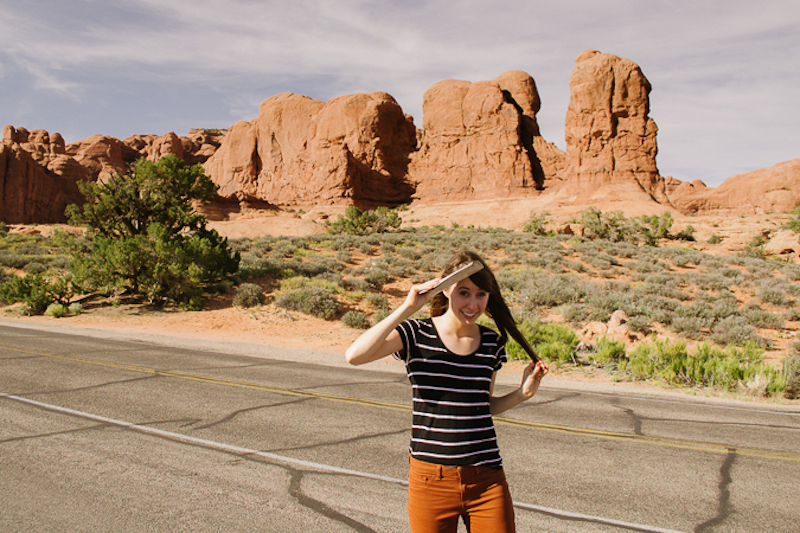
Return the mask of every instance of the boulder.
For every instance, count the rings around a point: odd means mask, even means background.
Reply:
[[[764,246],[764,251],[772,255],[784,255],[796,260],[800,255],[800,235],[793,231],[786,229],[781,229],[770,236],[769,240]]]

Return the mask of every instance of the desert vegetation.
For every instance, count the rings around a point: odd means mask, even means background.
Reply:
[[[204,284],[203,291],[229,292],[232,304],[243,309],[270,306],[342,322],[351,328],[366,328],[380,320],[402,299],[410,285],[434,277],[455,248],[475,250],[491,262],[514,313],[537,352],[560,368],[609,373],[615,380],[645,380],[678,386],[742,392],[755,396],[795,397],[800,391],[800,338],[798,334],[800,287],[800,265],[767,257],[757,238],[739,255],[717,257],[682,245],[694,238],[688,230],[673,235],[670,215],[632,218],[591,208],[572,221],[584,229],[583,236],[547,232],[548,214],[534,212],[524,231],[456,226],[401,228],[395,211],[366,212],[353,209],[328,226],[328,233],[304,237],[267,236],[224,241],[230,257],[241,258],[229,283]],[[88,249],[83,237],[57,233],[51,238],[11,234],[0,227],[0,296],[6,304],[22,302],[21,313],[47,313],[56,317],[83,310],[75,302],[85,301],[86,279],[72,270],[87,259],[75,259],[76,250]],[[524,358],[524,353],[511,340],[508,351],[512,358]],[[799,211],[787,226],[798,225]],[[92,290],[101,293],[105,289],[94,284]]]

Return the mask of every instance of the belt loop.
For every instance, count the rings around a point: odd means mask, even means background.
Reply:
[[[437,465],[438,467],[439,480],[442,480],[444,476],[443,473],[443,466],[441,465]]]

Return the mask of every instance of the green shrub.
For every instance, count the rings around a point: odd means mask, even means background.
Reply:
[[[348,206],[344,215],[340,215],[335,222],[329,224],[327,231],[331,234],[345,233],[351,235],[365,235],[384,232],[392,228],[399,228],[401,224],[401,219],[395,210],[382,206],[375,209],[363,211],[355,206]]]
[[[24,267],[24,271],[28,274],[35,275],[44,273],[48,269],[44,265],[38,262],[31,262]]]
[[[52,281],[47,280],[38,275],[34,276],[27,275],[24,277],[14,276],[0,287],[0,295],[7,303],[26,302],[29,314],[42,314],[51,303],[65,303],[74,294],[74,287],[71,281],[62,278],[58,278]]]
[[[506,345],[506,349],[509,360],[528,360],[529,358],[527,354],[521,346],[517,342],[510,338],[509,338]],[[524,321],[518,324],[518,327],[520,331],[530,343],[534,337],[533,329],[528,321]]]
[[[785,227],[788,229],[797,233],[800,233],[800,207],[796,207],[791,213],[796,216],[791,219],[786,223]]]
[[[767,346],[766,340],[758,334],[756,329],[748,323],[746,318],[739,316],[731,316],[721,320],[714,325],[711,337],[717,343],[723,345],[741,345],[747,341],[751,341],[761,346]]]
[[[671,329],[677,333],[690,339],[698,339],[702,338],[704,325],[702,321],[697,317],[675,316],[671,320]]]
[[[44,312],[45,316],[49,316],[55,318],[60,318],[68,315],[69,312],[67,307],[60,303],[53,303],[49,304]]]
[[[562,275],[552,276],[542,275],[529,280],[520,291],[520,298],[524,306],[529,307],[541,306],[546,307],[556,307],[564,304],[580,302],[593,288],[591,282],[586,282],[572,275]]]
[[[565,321],[570,323],[575,324],[590,320],[592,313],[592,309],[587,305],[583,303],[577,303],[575,304],[567,304],[559,307],[559,310],[563,316]]]
[[[655,378],[665,378],[669,382],[674,382],[676,367],[680,367],[681,363],[686,361],[687,355],[685,342],[681,341],[671,342],[667,339],[657,339],[639,344],[629,355],[629,360],[621,369],[626,372],[635,380],[645,380]]]
[[[280,293],[277,297],[275,304],[278,307],[301,312],[324,319],[331,319],[340,311],[341,305],[336,298],[336,295],[330,291],[319,287],[311,286],[306,286]]]
[[[666,211],[659,215],[642,215],[640,218],[642,224],[638,229],[642,234],[647,245],[655,246],[660,239],[664,239],[669,237],[669,232],[674,222],[672,215]]]
[[[323,276],[310,277],[300,276],[294,276],[279,281],[279,291],[286,291],[309,287],[316,287],[335,294],[343,294],[344,290],[341,284],[336,280],[330,280]]]
[[[784,383],[784,391],[787,397],[794,398],[800,397],[800,355],[791,355],[784,357],[782,364],[782,372]]]
[[[531,211],[528,221],[524,224],[523,231],[527,233],[531,233],[535,235],[542,236],[549,234],[546,226],[550,221],[550,214],[547,210],[537,214],[535,211]]]
[[[82,304],[78,302],[73,302],[75,303],[70,304],[68,308],[69,312],[75,315],[78,315],[82,313],[83,309],[83,308]]]
[[[233,305],[242,308],[249,308],[258,306],[264,302],[265,297],[263,289],[258,285],[250,283],[243,283],[237,290],[233,299]]]
[[[528,322],[524,322],[519,325],[520,330],[526,338],[537,355],[547,361],[565,362],[574,361],[578,338],[574,331],[568,327],[560,324],[537,323],[532,327]],[[510,338],[507,343],[507,351],[509,359],[529,360],[528,356],[521,346]]]
[[[691,241],[691,242],[695,241],[694,232],[696,231],[694,227],[688,224],[686,228],[685,228],[676,235],[676,239],[684,241]]]
[[[378,310],[388,309],[389,305],[388,299],[385,295],[378,293],[370,293],[366,299],[366,303],[369,307],[373,309]]]
[[[335,251],[335,258],[339,261],[343,263],[352,263],[352,257],[350,252],[347,248],[343,248]]]
[[[748,243],[743,251],[739,253],[740,256],[748,258],[759,259],[764,259],[767,255],[764,247],[768,240],[764,237],[760,235],[757,235]]]
[[[364,274],[364,279],[372,289],[381,290],[384,284],[388,283],[391,279],[390,274],[385,269],[374,267],[369,267]]]
[[[38,256],[45,255],[48,253],[46,249],[34,242],[25,242],[17,245],[16,250],[20,254],[28,256]]]
[[[590,359],[595,365],[602,366],[616,366],[626,358],[626,347],[624,342],[617,340],[607,338],[603,335],[597,342],[594,353],[590,355]]]
[[[760,282],[757,295],[761,301],[767,303],[778,306],[785,306],[791,303],[791,301],[788,295],[789,287],[785,281],[771,279]]]
[[[639,226],[638,222],[625,217],[623,211],[616,211],[609,213],[603,213],[598,209],[594,207],[590,207],[582,212],[580,222],[584,227],[584,235],[590,239],[601,239],[608,240],[612,242],[619,242],[626,241],[634,243],[638,241],[639,230]]]
[[[781,389],[781,376],[773,368],[763,364],[763,350],[753,342],[746,342],[741,348],[729,346],[724,349],[712,346],[706,343],[699,344],[693,354],[689,354],[683,341],[672,342],[667,339],[654,339],[650,342],[642,343],[630,353],[628,363],[619,365],[628,375],[637,380],[657,379],[671,384],[687,386],[709,386],[731,391],[741,388],[749,392],[763,395]]]
[[[646,315],[635,315],[631,316],[627,324],[630,331],[635,332],[646,334],[650,333],[651,329],[652,321],[650,317]]]
[[[31,262],[30,258],[27,258],[15,252],[8,250],[0,250],[0,266],[16,269],[23,269],[27,264]]]
[[[709,238],[708,243],[714,245],[721,243],[724,239],[722,237],[716,234],[711,234],[713,235]]]
[[[391,314],[392,310],[388,309],[382,309],[378,310],[374,313],[372,317],[373,323],[377,324],[378,323]]]
[[[367,329],[371,326],[369,318],[362,313],[357,311],[352,310],[347,312],[342,316],[341,321],[347,326],[356,329]]]
[[[361,278],[345,278],[343,281],[343,286],[348,289],[359,292],[366,292],[370,290],[370,284],[365,280]]]

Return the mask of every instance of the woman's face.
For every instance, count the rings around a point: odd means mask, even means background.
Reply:
[[[476,285],[468,278],[461,281],[457,284],[447,289],[445,293],[449,301],[449,309],[464,325],[473,325],[484,312],[488,303],[489,297],[489,293]]]

